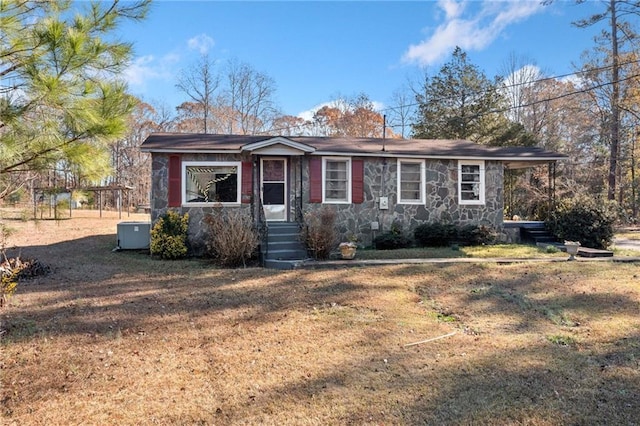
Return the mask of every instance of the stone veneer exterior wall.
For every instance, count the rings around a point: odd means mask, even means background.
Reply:
[[[397,158],[360,157],[364,160],[364,202],[360,204],[326,204],[309,202],[309,157],[288,157],[289,188],[287,193],[289,204],[289,220],[294,221],[302,214],[328,207],[337,212],[337,227],[342,239],[355,235],[360,245],[367,246],[371,244],[374,237],[382,232],[389,231],[394,224],[409,234],[414,228],[423,222],[447,222],[457,224],[484,224],[501,231],[503,220],[503,164],[497,161],[485,161],[485,205],[459,205],[458,200],[458,160],[426,160],[426,201],[425,205],[397,204]],[[168,154],[154,153],[152,164],[152,194],[151,217],[153,223],[168,210]],[[189,236],[191,252],[197,255],[203,255],[205,234],[202,221],[206,215],[216,212],[216,207],[183,207],[173,209],[183,213],[190,213]],[[182,154],[182,161],[254,161],[253,199],[257,200],[259,176],[256,159],[248,155],[241,158],[233,154]],[[230,208],[240,208],[258,218],[258,206],[253,203]],[[389,210],[379,210],[379,196],[387,196],[389,200]],[[379,223],[379,231],[372,231],[371,225],[373,221]]]
[[[190,252],[195,255],[200,256],[204,254],[206,249],[205,242],[206,237],[205,228],[203,221],[205,215],[214,213],[219,207],[212,206],[208,207],[194,206],[192,207],[168,208],[168,168],[169,154],[164,154],[154,153],[152,157],[152,170],[151,219],[153,223],[170,209],[178,212],[182,214],[189,213],[189,226],[188,239]],[[237,155],[229,154],[182,154],[182,161],[240,161]],[[246,210],[247,214],[251,214],[251,204],[242,204],[241,206],[232,208],[238,208]],[[243,158],[240,160],[251,161],[251,157]]]
[[[389,231],[394,224],[406,233],[411,233],[416,226],[426,222],[445,222],[457,224],[483,224],[501,231],[503,220],[503,164],[496,161],[485,161],[485,205],[459,205],[458,200],[458,160],[426,160],[426,201],[424,205],[410,204],[397,204],[398,181],[397,172],[397,158],[386,158],[364,157],[364,190],[365,198],[363,204],[321,204],[308,202],[309,186],[308,167],[304,167],[303,186],[305,212],[319,209],[325,206],[335,209],[337,213],[337,226],[342,239],[355,235],[360,245],[366,246],[371,245],[373,238],[382,232]],[[389,200],[389,210],[379,210],[379,196],[387,196]],[[371,226],[372,222],[379,222],[379,231],[372,231]]]

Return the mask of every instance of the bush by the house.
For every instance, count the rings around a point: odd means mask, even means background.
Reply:
[[[451,245],[455,243],[463,245],[483,245],[495,243],[498,234],[490,227],[484,225],[470,224],[459,226],[452,224],[435,222],[433,223],[424,223],[415,228],[414,233],[415,240],[419,246],[426,247],[443,247]]]
[[[151,231],[151,239],[150,246],[151,254],[158,256],[163,259],[170,260],[182,258],[187,255],[187,250],[188,214],[181,215],[173,211],[168,211],[157,220]]]
[[[548,228],[561,240],[578,241],[584,246],[599,249],[605,249],[611,244],[614,233],[614,224],[619,216],[619,209],[616,202],[582,196],[563,200],[552,213],[547,223]]]
[[[221,265],[229,267],[246,266],[247,261],[254,255],[259,244],[259,236],[257,231],[254,227],[250,216],[242,211],[232,211],[224,212],[220,211],[206,216],[205,215],[204,221],[208,235],[206,240],[207,254]]]
[[[457,240],[460,244],[467,245],[487,245],[495,243],[498,237],[496,232],[493,228],[484,225],[468,224],[459,228],[457,234]]]
[[[304,242],[311,255],[316,259],[327,259],[337,243],[338,236],[335,226],[336,218],[336,214],[334,210],[328,207],[325,207],[321,209],[308,212],[304,215],[304,226],[302,236]]]
[[[380,234],[373,239],[373,246],[379,250],[392,250],[410,247],[412,245],[412,241],[402,230],[400,226],[394,224],[389,231]]]
[[[457,234],[457,228],[452,224],[435,222],[433,223],[425,223],[416,227],[414,231],[414,238],[419,246],[428,247],[442,247],[450,245],[456,238]]]

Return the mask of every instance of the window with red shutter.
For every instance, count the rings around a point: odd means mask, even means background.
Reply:
[[[309,180],[310,184],[309,189],[309,203],[322,203],[322,159],[315,157],[309,160]]]
[[[253,187],[253,165],[251,161],[242,162],[241,201],[243,203],[249,203],[251,202]]]
[[[182,203],[181,186],[181,177],[182,173],[181,166],[181,155],[170,155],[168,166],[168,207],[180,207]]]
[[[364,202],[364,161],[360,159],[352,159],[352,199],[352,203],[359,204]]]

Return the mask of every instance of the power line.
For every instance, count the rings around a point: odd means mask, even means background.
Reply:
[[[502,85],[499,89],[505,89],[516,88],[520,86],[529,86],[548,81],[557,81],[568,77],[595,72],[601,71],[612,68],[614,65],[605,65],[607,66],[596,67],[564,74],[521,82],[506,85]],[[414,103],[406,104],[394,107],[390,107],[379,110],[379,112],[422,105],[419,101]],[[640,62],[640,59],[636,59],[625,62],[619,64],[619,66],[624,66]],[[470,93],[472,95],[479,95],[487,92],[486,91],[482,92]],[[444,98],[434,99],[435,103],[444,99]]]
[[[613,84],[612,80],[603,83],[569,92],[559,95],[534,101],[527,104],[519,105],[490,111],[485,114],[481,114],[474,117],[480,117],[487,114],[508,112],[515,109],[524,108],[584,93]],[[502,85],[499,89],[506,89],[515,88],[521,86],[529,86],[548,81],[556,81],[564,78],[611,69],[614,65],[606,65],[554,76],[541,78],[533,80],[506,85]],[[311,125],[310,121],[306,121],[297,125],[270,129],[264,133],[305,128]],[[395,111],[402,108],[410,108],[420,106],[421,102],[416,102],[397,106],[384,108],[375,112],[382,113],[386,111]],[[640,59],[635,59],[618,64],[622,66],[639,63]],[[618,80],[618,82],[626,81],[635,78],[640,77],[640,74],[635,74]],[[434,99],[431,102],[439,102],[446,98]],[[387,127],[395,128],[402,125],[391,125],[387,124]],[[484,92],[475,92],[477,96]],[[416,122],[412,122],[405,125],[412,125]]]
[[[534,101],[527,104],[512,106],[503,109],[499,109],[488,112],[491,113],[495,113],[506,112],[514,109],[530,107],[538,104],[552,101],[562,99],[567,97],[589,92],[602,87],[614,84],[614,82],[609,81],[586,88],[574,91],[547,98]],[[621,82],[640,77],[640,74],[635,74],[618,80],[618,82]]]

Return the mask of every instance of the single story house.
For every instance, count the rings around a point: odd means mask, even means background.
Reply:
[[[302,222],[305,213],[326,206],[335,209],[337,216],[337,228],[343,236],[356,236],[361,245],[369,245],[376,234],[390,230],[393,224],[408,232],[419,223],[445,221],[460,224],[474,223],[488,225],[500,231],[503,227],[503,175],[505,169],[522,168],[557,162],[567,156],[534,147],[488,147],[464,140],[418,140],[363,138],[154,133],[145,140],[140,149],[152,154],[152,178],[151,213],[153,222],[170,208],[190,215],[190,242],[195,254],[203,249],[202,218],[216,207],[247,210],[256,223]]]

